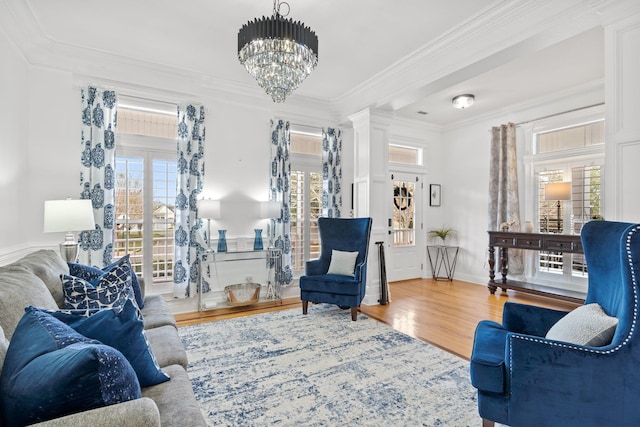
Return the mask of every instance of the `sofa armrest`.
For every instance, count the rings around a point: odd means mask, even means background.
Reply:
[[[91,425],[105,427],[120,427],[129,425],[139,427],[161,427],[160,416],[156,403],[151,399],[145,397],[138,399],[69,415],[35,424],[33,426],[44,427],[85,427]]]
[[[518,303],[506,302],[503,309],[502,324],[507,331],[528,335],[540,337],[544,337],[551,327],[569,312]]]

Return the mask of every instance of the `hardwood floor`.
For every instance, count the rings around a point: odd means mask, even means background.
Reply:
[[[432,344],[465,358],[470,358],[475,328],[479,320],[488,319],[500,322],[504,303],[510,301],[536,305],[568,311],[578,306],[573,303],[511,291],[491,295],[485,286],[459,281],[436,281],[432,279],[416,279],[399,282],[390,283],[391,303],[384,305],[361,306],[361,312],[371,317],[383,322],[404,333]],[[294,298],[259,306],[249,310],[228,309],[176,315],[179,326],[284,309],[295,308],[301,309],[300,299]],[[348,309],[345,313],[345,321],[351,321]]]

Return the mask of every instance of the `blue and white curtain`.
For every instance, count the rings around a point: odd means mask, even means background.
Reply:
[[[197,284],[199,279],[200,255],[205,249],[202,219],[197,217],[197,201],[202,190],[204,177],[205,110],[203,106],[189,104],[178,106],[178,124],[177,147],[178,162],[177,169],[177,186],[175,228],[174,290],[174,298],[184,298],[196,295]]]
[[[270,246],[276,247],[282,251],[282,264],[283,272],[279,272],[282,284],[289,284],[293,281],[292,265],[291,242],[290,205],[290,176],[291,172],[290,153],[290,133],[289,122],[281,120],[275,121],[271,119],[271,162],[270,185],[270,200],[281,202],[281,213],[280,218],[271,220],[268,232]]]
[[[342,167],[341,162],[342,138],[340,129],[327,128],[322,131],[322,182],[323,186],[322,203],[322,217],[337,218],[341,216],[342,200],[341,186],[342,184]]]
[[[115,149],[117,96],[114,90],[104,90],[89,86],[81,89],[81,125],[81,171],[80,175],[81,199],[91,199],[94,211],[95,229],[80,232],[80,242],[79,263],[103,267],[109,265],[113,258],[115,188],[114,170],[115,164]]]

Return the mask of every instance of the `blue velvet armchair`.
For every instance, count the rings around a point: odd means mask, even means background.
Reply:
[[[365,295],[368,251],[372,222],[372,218],[326,218],[322,217],[317,220],[321,243],[321,251],[320,258],[306,262],[304,276],[300,277],[300,285],[303,314],[307,314],[309,302],[335,304],[341,307],[349,307],[351,311],[351,317],[354,322],[357,318],[357,311]],[[353,269],[345,274],[328,274],[332,259],[333,250],[350,253],[357,253]]]
[[[512,426],[581,426],[640,426],[640,337],[639,332],[640,300],[640,224],[602,221],[591,221],[584,226],[581,235],[589,277],[589,285],[585,304],[599,303],[606,315],[617,318],[618,322],[610,343],[597,347],[577,344],[545,338],[549,330],[568,313],[523,304],[505,303],[502,324],[489,321],[481,321],[476,328],[471,360],[471,382],[478,390],[478,407],[485,426],[492,425],[493,421]],[[574,329],[584,328],[586,321]]]

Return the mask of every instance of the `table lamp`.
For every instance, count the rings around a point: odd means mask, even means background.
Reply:
[[[217,219],[221,218],[221,208],[219,200],[202,199],[197,201],[198,217],[200,218],[207,219],[208,223],[207,236],[207,241],[208,249],[211,249],[210,242],[211,240],[210,223],[212,219]]]
[[[66,232],[65,241],[59,244],[61,257],[67,262],[75,262],[78,254],[79,245],[74,236],[74,231],[95,230],[95,223],[92,204],[91,200],[86,199],[80,200],[64,199],[66,200],[55,200],[45,201],[44,210],[44,233],[61,232]]]
[[[545,201],[556,201],[557,211],[557,232],[560,233],[562,229],[561,228],[561,220],[560,216],[561,206],[561,201],[567,200],[571,200],[571,182],[559,182],[555,183],[550,183],[546,184],[545,189]]]

